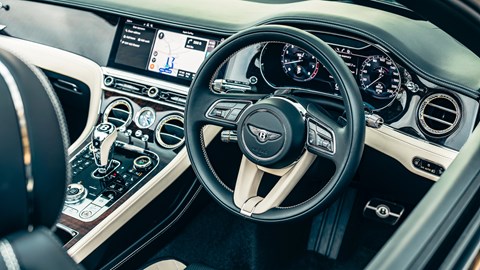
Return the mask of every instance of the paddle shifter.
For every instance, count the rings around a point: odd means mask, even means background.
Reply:
[[[105,176],[108,174],[112,164],[115,142],[117,138],[117,132],[116,128],[113,124],[106,122],[98,125],[94,130],[92,134],[92,138],[93,154],[95,162],[98,167],[97,172],[99,176]]]

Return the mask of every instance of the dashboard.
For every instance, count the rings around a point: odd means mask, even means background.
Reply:
[[[132,218],[135,208],[119,205],[132,197],[138,205],[145,205],[177,179],[189,165],[184,146],[183,113],[190,85],[204,59],[225,39],[246,28],[266,24],[283,24],[303,29],[327,42],[340,56],[352,73],[363,99],[365,112],[383,118],[384,125],[380,128],[367,128],[366,145],[391,158],[407,171],[424,179],[436,180],[450,164],[478,122],[480,80],[478,74],[480,59],[429,23],[353,5],[323,1],[302,1],[273,11],[258,3],[243,0],[241,9],[249,10],[239,19],[228,4],[219,2],[216,11],[194,4],[204,15],[195,14],[196,10],[175,8],[176,1],[161,3],[162,7],[155,8],[148,5],[120,6],[113,13],[107,0],[93,3],[64,1],[61,6],[39,2],[5,0],[13,8],[0,16],[0,45],[20,53],[45,71],[59,95],[69,95],[68,107],[74,109],[66,121],[75,122],[81,116],[76,104],[86,99],[85,128],[71,146],[69,153],[72,158],[86,149],[92,126],[105,121],[111,122],[121,130],[121,138],[158,155],[160,165],[150,181],[134,186],[136,194],[127,193],[108,209],[103,209],[95,218],[112,226],[121,226],[121,222],[107,215],[119,208]],[[231,93],[256,94],[274,94],[282,91],[316,100],[340,120],[343,116],[342,101],[336,83],[320,62],[307,51],[293,45],[273,41],[245,47],[225,62],[213,79],[211,90],[227,96]],[[85,226],[74,241],[66,245],[79,260],[87,256],[81,246],[98,236],[93,234],[89,239],[79,240],[97,225],[96,221]],[[367,170],[378,171],[376,164],[368,164]],[[78,221],[69,223],[64,219],[64,223],[73,228]],[[186,6],[192,6],[192,1],[180,0]],[[85,99],[83,89],[89,89],[90,95]],[[209,135],[210,140],[217,136],[218,130]],[[81,24],[87,31],[76,31]]]

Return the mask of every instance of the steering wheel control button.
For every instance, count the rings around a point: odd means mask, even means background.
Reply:
[[[391,202],[376,198],[369,200],[364,209],[363,214],[365,217],[391,225],[395,225],[401,217],[404,211],[404,206]]]
[[[424,159],[417,157],[415,157],[412,161],[413,166],[418,169],[423,171],[437,176],[441,176],[445,170],[446,169],[442,166]]]
[[[237,129],[238,143],[243,153],[249,160],[258,165],[273,168],[282,168],[291,164],[300,157],[305,144],[306,134],[305,124],[303,117],[296,104],[292,101],[279,97],[271,97],[258,102],[254,105],[247,108],[241,117]]]
[[[235,108],[234,110],[233,108],[227,116],[226,119],[232,121],[236,121],[241,111],[241,109],[239,109]]]
[[[68,185],[66,192],[66,198],[65,202],[68,204],[74,204],[79,202],[85,198],[87,194],[87,191],[82,184],[75,183],[73,184]]]
[[[210,108],[207,113],[207,117],[225,120],[231,122],[237,122],[238,118],[241,113],[251,102],[247,101],[243,102],[221,101],[219,101]]]
[[[328,152],[333,153],[333,134],[325,128],[316,123],[309,119],[308,124],[309,129],[308,136],[308,144],[316,147]]]

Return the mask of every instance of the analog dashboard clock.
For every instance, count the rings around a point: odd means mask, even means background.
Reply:
[[[143,107],[137,114],[135,121],[136,124],[139,128],[144,129],[151,127],[155,121],[155,112],[152,108],[148,107]]]

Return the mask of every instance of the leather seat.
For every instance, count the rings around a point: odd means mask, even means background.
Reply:
[[[66,252],[51,230],[55,225],[63,206],[66,186],[71,177],[67,160],[66,148],[69,144],[65,119],[59,101],[44,75],[36,68],[27,64],[11,53],[0,49],[0,122],[2,126],[0,136],[0,270],[27,269],[76,269],[80,268]]]

